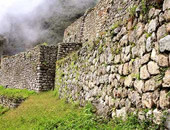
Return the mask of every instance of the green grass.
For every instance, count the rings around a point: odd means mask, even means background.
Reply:
[[[0,117],[2,115],[10,109],[8,108],[4,107],[0,105]]]
[[[63,100],[61,100],[57,99],[53,92],[47,92],[43,93],[31,96],[22,104],[17,109],[11,110],[6,113],[0,117],[0,130],[43,130],[48,129],[46,130],[54,129],[56,128],[60,130],[77,129],[89,129],[93,128],[93,129],[110,127],[103,123],[95,121],[96,118],[94,116],[91,111],[91,106],[87,105],[88,106],[84,109],[79,108],[75,105],[67,103]]]
[[[22,90],[18,89],[14,89],[8,88],[7,89],[2,86],[0,86],[0,96],[4,96],[8,98],[21,99],[25,99],[29,97],[31,95],[35,93],[34,91],[29,91],[24,89]]]
[[[29,98],[16,109],[10,110],[4,114],[0,116],[0,130],[142,130],[146,129],[147,130],[148,128],[154,130],[155,127],[151,121],[144,121],[142,122],[138,120],[136,116],[129,116],[126,121],[120,120],[122,119],[106,120],[101,119],[103,118],[96,117],[94,113],[93,113],[95,109],[91,106],[93,105],[88,104],[83,108],[79,108],[78,105],[74,104],[66,103],[66,101],[64,100],[59,100],[54,93],[54,92],[51,91],[30,96]]]

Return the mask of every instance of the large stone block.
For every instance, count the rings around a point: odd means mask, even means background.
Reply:
[[[148,26],[148,33],[150,33],[155,32],[157,27],[158,27],[159,23],[158,22],[158,18],[154,18],[156,19],[151,20]]]
[[[162,90],[160,93],[160,106],[162,109],[169,108],[170,108],[170,96],[168,94],[169,91],[167,90]]]
[[[155,75],[160,73],[159,68],[159,67],[156,62],[150,61],[148,64],[148,70],[151,75]]]
[[[168,61],[169,62],[168,60],[168,56],[161,54],[159,54],[158,57],[158,62],[159,66],[164,67],[168,67],[168,63],[169,65]]]
[[[151,108],[149,109],[153,108],[154,104],[153,99],[153,94],[151,93],[145,93],[144,95],[143,93],[142,100],[142,104],[144,108]]]
[[[145,82],[145,86],[144,90],[145,92],[149,91],[153,91],[157,89],[161,84],[161,82],[157,81],[153,78],[151,79],[150,79]]]
[[[142,92],[144,89],[144,81],[142,80],[135,80],[134,84],[135,90],[136,88],[138,92],[141,93],[142,93]]]
[[[146,65],[145,65],[141,67],[140,70],[140,78],[143,79],[147,79],[151,76],[150,75],[149,73]]]
[[[170,9],[170,5],[169,7],[170,3],[170,0],[164,0],[163,7],[163,11]]]
[[[170,51],[170,35],[165,36],[164,38],[160,39],[159,43],[160,49],[161,52],[168,51]]]

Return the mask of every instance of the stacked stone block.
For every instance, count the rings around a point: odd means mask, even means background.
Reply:
[[[127,14],[128,8],[135,3],[138,3],[135,1],[128,1],[128,2],[117,0],[114,1],[110,0],[106,0],[99,2],[94,8],[87,10],[85,14],[79,19],[72,24],[65,30],[63,42],[80,42],[84,43],[88,41],[92,41],[94,40],[101,35],[104,35],[104,30],[109,29],[110,26],[114,23],[122,21],[125,22],[129,14]],[[76,37],[77,37],[77,39],[73,38]],[[120,31],[119,29],[116,31]]]
[[[145,119],[152,115],[153,115],[153,122],[159,124],[164,111],[169,111],[170,107],[170,52],[170,34],[169,25],[170,19],[169,10],[170,0],[164,0],[162,6],[158,7],[153,7],[147,11],[149,13],[142,13],[146,11],[140,6],[143,4],[147,7],[149,3],[142,3],[139,1],[119,1],[101,1],[94,9],[91,13],[96,12],[100,12],[97,7],[103,5],[99,10],[107,10],[108,14],[104,15],[102,11],[100,16],[106,16],[106,22],[100,25],[98,22],[98,30],[102,29],[101,35],[96,35],[95,40],[91,40],[87,43],[83,43],[83,48],[78,51],[74,56],[75,58],[70,57],[61,62],[57,62],[56,85],[59,89],[60,96],[68,99],[69,100],[79,101],[82,106],[89,101],[96,106],[98,115],[109,116],[124,116],[129,112],[138,111],[139,117],[141,119]],[[167,122],[166,127],[170,129]],[[88,35],[92,35],[93,30]],[[147,113],[143,111],[149,109]],[[107,2],[104,7],[104,3]],[[68,31],[70,27],[66,30]],[[63,75],[58,75],[60,73]],[[89,16],[93,14],[89,14]]]
[[[17,99],[9,98],[4,96],[0,96],[0,104],[6,107],[11,108],[16,108],[25,100],[21,99]]]
[[[46,46],[40,45],[26,52],[20,53],[16,55],[8,57],[2,59],[0,74],[0,84],[9,88],[13,88],[24,89],[34,90],[38,92],[52,89],[54,87],[55,67],[55,63],[57,59],[57,46]]]
[[[82,44],[80,43],[58,43],[58,53],[57,58],[58,60],[65,57],[72,52],[75,51],[79,50],[82,46]]]

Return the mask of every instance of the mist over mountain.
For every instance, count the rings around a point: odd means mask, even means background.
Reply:
[[[65,28],[78,18],[84,13],[86,9],[94,7],[98,1],[99,0],[49,0],[51,1],[43,0],[4,0],[0,0],[0,35],[2,35],[6,37],[7,41],[5,44],[4,49],[4,54],[7,55],[12,55],[22,51],[24,51],[33,47],[38,44],[45,42],[49,44],[54,44],[59,42],[62,41],[63,35]]]

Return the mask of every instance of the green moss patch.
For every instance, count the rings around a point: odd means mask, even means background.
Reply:
[[[2,86],[0,86],[0,96],[3,96],[8,98],[21,99],[25,99],[29,97],[31,95],[36,93],[33,91],[29,91],[25,89],[20,90],[20,89],[5,88]]]

